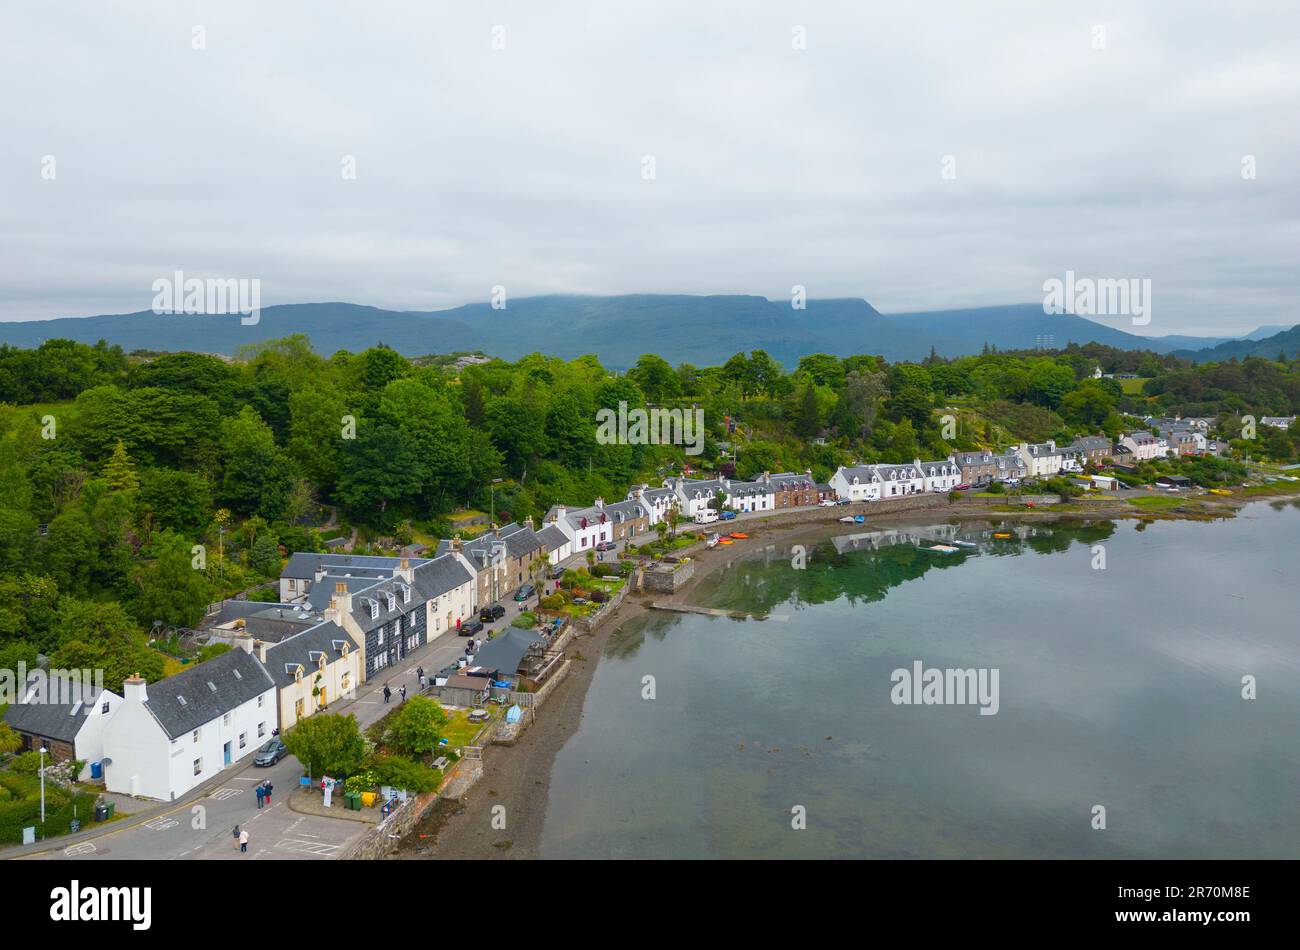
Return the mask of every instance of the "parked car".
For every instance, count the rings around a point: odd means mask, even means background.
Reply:
[[[838,499],[837,504],[842,506],[844,505],[848,505],[852,502],[848,498]]]
[[[819,504],[820,507],[834,507],[838,505],[838,501],[834,499],[823,499]]]
[[[529,582],[519,588],[514,597],[514,601],[522,601],[526,600],[534,595],[536,591],[534,585]]]
[[[613,551],[617,547],[614,541],[601,541],[595,545],[595,550],[599,552]]]
[[[459,636],[464,636],[466,637],[475,636],[483,632],[484,628],[484,624],[478,620],[472,619],[461,624],[457,632]]]
[[[490,623],[505,616],[505,608],[499,604],[494,604],[481,609],[479,615],[479,620],[485,623]]]
[[[736,512],[730,511],[722,511],[719,516],[721,520],[731,520],[736,518]]]
[[[970,490],[972,486],[969,484],[961,484],[956,486],[954,490],[961,491],[965,491]]]
[[[565,568],[558,565],[551,568],[547,573],[547,578],[551,580],[557,580],[561,578],[565,572]]]
[[[264,744],[256,753],[254,759],[254,765],[258,767],[269,767],[273,766],[289,753],[282,739],[274,738]]]

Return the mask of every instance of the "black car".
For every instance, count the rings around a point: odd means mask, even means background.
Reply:
[[[522,586],[517,592],[514,597],[514,601],[524,601],[531,597],[535,594],[534,584],[528,583]]]
[[[478,620],[470,620],[461,624],[457,635],[467,637],[479,635],[484,629],[484,624]]]
[[[479,619],[484,623],[490,623],[505,616],[505,608],[499,603],[480,609]]]
[[[601,541],[595,545],[595,550],[599,552],[613,551],[617,547],[614,541]]]
[[[274,738],[264,744],[255,754],[254,765],[258,767],[268,767],[273,766],[287,754],[287,748],[282,740]]]
[[[549,570],[547,574],[548,579],[553,580],[557,580],[562,577],[566,569],[562,566],[557,565]]]

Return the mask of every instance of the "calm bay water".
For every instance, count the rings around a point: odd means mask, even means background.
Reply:
[[[1046,527],[1031,539],[987,543],[981,553],[950,560],[871,534],[807,544],[807,568],[793,570],[786,547],[740,559],[702,585],[694,600],[710,606],[771,611],[771,621],[661,615],[628,627],[611,640],[587,695],[583,723],[555,760],[542,843],[543,857],[1121,857],[1300,857],[1300,511],[1297,504],[1253,504],[1229,521]],[[904,706],[890,702],[891,673],[920,659],[927,667],[999,669],[1000,712],[982,717],[975,706]],[[1257,676],[1258,699],[1243,701],[1241,677]],[[1106,806],[1106,830],[1091,828],[1093,805]],[[790,828],[794,806],[806,808],[807,830]],[[1097,543],[1105,548],[1106,570],[1093,570]],[[655,700],[642,699],[645,676],[654,676]]]

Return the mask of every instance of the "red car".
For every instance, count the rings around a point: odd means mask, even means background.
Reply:
[[[966,484],[963,484],[956,486],[954,490],[961,491],[965,491],[970,489],[972,485]]]

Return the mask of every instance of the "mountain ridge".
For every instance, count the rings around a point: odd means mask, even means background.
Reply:
[[[295,333],[306,334],[320,353],[363,349],[381,342],[409,356],[477,349],[509,360],[538,351],[568,359],[593,352],[610,367],[627,368],[643,353],[654,352],[675,363],[717,364],[739,351],[763,349],[788,367],[809,353],[879,353],[892,360],[924,358],[932,349],[946,358],[981,352],[985,342],[1000,349],[1050,348],[1092,341],[1126,349],[1197,350],[1224,343],[1223,338],[1142,337],[1070,314],[1048,314],[1036,303],[950,310],[882,314],[862,297],[810,299],[803,310],[757,295],[624,294],[611,296],[554,294],[510,299],[502,310],[483,302],[434,311],[393,310],[343,302],[283,304],[263,307],[258,325],[244,326],[237,315],[156,314],[150,311],[0,324],[0,343],[31,347],[58,336],[92,344],[101,338],[130,350],[186,350],[233,355],[240,346]]]

